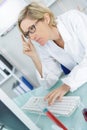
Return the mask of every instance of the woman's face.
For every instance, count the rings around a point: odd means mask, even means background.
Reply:
[[[45,45],[48,40],[51,40],[51,35],[52,31],[49,25],[49,20],[51,19],[47,18],[42,21],[34,20],[28,19],[30,18],[26,18],[21,22],[20,26],[25,35],[27,34],[30,39],[35,41],[39,43],[39,44],[43,46],[44,45]]]

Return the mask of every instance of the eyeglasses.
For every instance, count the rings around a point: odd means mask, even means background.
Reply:
[[[36,30],[36,26],[37,24],[40,20],[40,19],[36,21],[35,24],[34,24],[29,27],[27,32],[25,34],[24,32],[24,37],[28,39],[29,37],[29,33],[33,34]]]

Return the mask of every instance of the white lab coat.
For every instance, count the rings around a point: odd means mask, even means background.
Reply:
[[[66,66],[67,68],[71,70],[71,71],[65,78],[61,79],[65,84],[69,85],[71,89],[69,90],[73,91],[80,87],[82,85],[87,82],[87,15],[86,15],[79,11],[75,10],[71,10],[57,17],[58,29],[64,41],[64,49],[63,49],[59,47],[52,41],[48,41],[48,43],[44,46],[40,46],[38,52],[41,59],[42,65],[43,77],[42,79],[37,71],[37,76],[39,80],[44,86],[44,87],[48,87],[48,88],[52,86],[57,82],[60,77],[61,73],[62,75],[62,70],[60,66],[60,64],[62,64]]]

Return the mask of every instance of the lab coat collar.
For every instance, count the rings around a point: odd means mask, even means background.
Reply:
[[[50,55],[55,58],[58,62],[66,66],[66,68],[70,69],[68,70],[72,70],[72,68],[77,64],[73,61],[75,60],[67,53],[67,44],[71,42],[72,42],[73,39],[72,38],[69,31],[67,30],[63,22],[61,21],[63,20],[57,19],[57,24],[58,22],[57,27],[64,41],[64,49],[63,49],[58,46],[52,41],[49,40],[47,44],[45,44],[44,48],[50,53],[48,54],[52,54]]]
[[[70,34],[70,31],[69,33],[65,26],[62,20],[61,21],[59,17],[59,20],[57,17],[56,23],[57,21],[57,26],[58,30],[61,35],[63,39],[65,44],[66,44],[66,42],[70,41],[72,38]]]
[[[54,60],[55,58],[59,63],[63,65],[70,70],[72,70],[72,69],[76,64],[74,61],[74,60],[68,53],[64,51],[65,50],[56,45],[53,41],[49,41],[46,45],[46,47],[45,45],[46,49],[53,58],[54,56]]]

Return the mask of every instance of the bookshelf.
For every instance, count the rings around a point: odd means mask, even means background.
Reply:
[[[5,91],[3,92],[7,92],[5,93],[11,97],[9,98],[13,98],[20,95],[30,91],[33,90],[33,86],[32,85],[18,69],[17,69],[9,62],[8,61],[3,55],[4,54],[0,54],[0,88],[3,88],[1,89]]]
[[[20,90],[23,90],[23,87],[26,91],[27,92],[32,90],[28,88],[30,87],[28,86],[27,88],[27,85],[25,83],[26,80],[26,83],[30,85],[29,83],[23,75],[19,70],[15,68],[13,64],[9,62],[9,61],[0,51],[0,72],[1,70],[0,75],[1,73],[0,79],[0,101],[4,103],[2,104],[5,104],[6,108],[8,108],[21,122],[25,125],[27,129],[29,128],[31,130],[40,130],[40,128],[33,122],[32,121],[17,105],[14,101],[14,97],[15,98],[20,95],[16,95],[18,94],[13,92],[15,91],[12,90],[13,83],[16,82],[17,82],[21,85],[22,89],[20,87]],[[22,80],[19,78],[22,77]],[[21,93],[19,94],[23,94],[25,93]],[[2,75],[3,78],[1,78]],[[25,89],[26,87],[27,89],[27,90]],[[18,89],[18,86],[17,87]],[[10,125],[9,126],[10,128]]]

